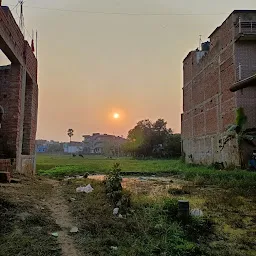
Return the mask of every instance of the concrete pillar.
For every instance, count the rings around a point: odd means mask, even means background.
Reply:
[[[26,69],[19,64],[11,64],[10,87],[9,92],[10,94],[9,99],[9,103],[8,107],[9,115],[10,120],[8,120],[8,142],[7,140],[9,150],[10,150],[12,158],[16,158],[16,171],[20,173],[21,167],[21,156],[22,146],[23,130],[24,108],[25,98],[26,76]]]
[[[23,121],[21,116],[22,112],[22,103],[24,99],[23,92],[25,88],[25,84],[24,82],[26,78],[26,74],[24,70],[20,64],[12,64],[10,74],[10,83],[8,93],[9,94],[8,101],[9,99],[8,106],[8,120],[5,121],[8,122],[8,148],[10,152],[10,157],[15,158],[19,155],[21,145],[20,140],[22,137],[22,132],[21,128]]]
[[[33,81],[29,79],[27,79],[25,98],[25,112],[23,128],[23,141],[22,154],[25,155],[34,155],[35,149],[35,141],[36,133],[37,121],[38,99],[38,88],[37,84],[33,83]]]
[[[190,213],[190,210],[189,201],[185,200],[179,200],[178,203],[178,216],[181,220],[181,221],[186,223],[188,221]]]

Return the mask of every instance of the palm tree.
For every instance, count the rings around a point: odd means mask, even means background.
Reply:
[[[71,144],[71,139],[74,134],[74,130],[72,129],[68,129],[67,135],[70,137],[70,142]]]

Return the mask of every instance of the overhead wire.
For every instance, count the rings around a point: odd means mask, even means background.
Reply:
[[[67,9],[55,8],[50,8],[46,7],[34,6],[25,5],[24,7],[28,8],[46,10],[53,11],[66,12],[81,13],[90,14],[109,15],[115,15],[134,16],[207,16],[224,15],[228,13],[145,13],[137,12],[139,13],[127,12],[104,12],[98,11],[78,10]]]

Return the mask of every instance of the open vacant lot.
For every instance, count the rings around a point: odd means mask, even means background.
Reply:
[[[183,179],[193,181],[197,184],[216,185],[224,187],[242,187],[248,189],[256,188],[256,172],[251,172],[238,170],[226,171],[200,166],[187,165],[178,160],[140,160],[128,158],[109,159],[102,157],[85,157],[83,158],[79,157],[52,155],[37,155],[37,172],[38,174],[50,177],[62,177],[72,175],[82,175],[87,172],[91,174],[107,174],[115,162],[119,162],[124,175],[156,175],[160,176],[173,175],[177,175]]]
[[[0,255],[10,256],[17,255],[35,255],[48,256],[67,255],[78,256],[89,255],[148,256],[152,255],[183,256],[256,256],[256,206],[255,173],[238,170],[234,171],[215,170],[207,167],[188,166],[177,160],[148,160],[89,158],[75,158],[68,156],[48,156],[44,155],[38,157],[38,170],[39,176],[34,179],[21,179],[19,184],[5,184],[0,186],[0,201],[1,229],[0,240],[1,244]],[[125,208],[120,208],[121,217],[113,215],[113,210],[116,206],[107,195],[104,181],[104,175],[109,174],[114,162],[120,162],[124,177],[122,182],[123,194],[131,199]],[[177,203],[180,199],[189,200],[191,209],[199,209],[204,216],[191,218],[184,226],[177,217]],[[89,194],[76,192],[77,187],[89,185],[95,189]],[[75,177],[86,172],[95,173],[102,175],[91,175],[87,178]],[[74,233],[69,232],[74,228],[79,230]]]

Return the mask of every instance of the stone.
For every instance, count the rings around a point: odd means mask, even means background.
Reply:
[[[73,227],[72,229],[71,227],[70,233],[77,233],[79,231],[78,227]]]

